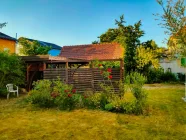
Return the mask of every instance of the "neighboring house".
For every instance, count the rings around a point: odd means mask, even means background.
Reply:
[[[185,69],[182,65],[181,67],[181,57],[180,59],[178,54],[176,54],[175,53],[174,58],[172,58],[172,55],[170,51],[171,50],[165,49],[163,53],[162,54],[162,58],[160,58],[159,63],[162,68],[163,68],[164,72],[168,71],[176,74],[179,73],[186,73],[186,67]],[[173,59],[168,59],[171,58]]]
[[[9,50],[11,54],[12,53],[15,53],[16,49],[16,42],[17,40],[16,39],[5,34],[0,32],[0,50]]]
[[[182,67],[181,64],[181,60],[179,59],[173,60],[169,60],[166,58],[161,58],[160,61],[160,65],[164,70],[164,72],[168,71],[174,73],[186,73],[186,68]]]
[[[73,59],[90,60],[96,60],[94,59],[103,60],[108,60],[119,59],[123,58],[124,48],[120,47],[120,45],[116,43],[104,43],[100,44],[95,44],[81,45],[67,46],[63,46],[61,50],[61,52],[59,56],[64,57],[68,59]]]
[[[58,56],[60,54],[61,48],[60,46],[55,44],[42,41],[31,39],[25,38],[32,42],[33,41],[38,41],[39,42],[41,46],[48,46],[53,48],[49,51],[49,53],[48,54],[52,56]],[[22,55],[19,51],[19,50],[21,47],[21,46],[18,42],[17,46],[16,53]]]

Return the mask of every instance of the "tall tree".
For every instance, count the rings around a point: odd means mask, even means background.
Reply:
[[[92,41],[92,44],[99,44],[99,41],[95,40],[96,41]]]
[[[1,29],[5,26],[6,26],[7,23],[6,22],[4,23],[0,23],[0,29]]]
[[[113,28],[106,30],[108,31],[104,33],[99,37],[101,43],[106,42],[117,42],[122,45],[125,49],[124,60],[125,64],[125,68],[126,72],[135,71],[137,68],[136,60],[134,56],[136,55],[136,50],[139,45],[140,45],[140,41],[139,38],[144,35],[144,31],[140,29],[141,25],[141,21],[139,21],[133,25],[127,25],[127,26],[123,23],[126,23],[124,19],[124,16],[122,15],[119,20],[115,20],[115,24],[119,27],[115,28]]]
[[[181,53],[185,51],[186,51],[186,41],[185,39],[186,35],[185,35],[186,21],[185,12],[186,8],[185,4],[185,0],[176,0],[178,1],[171,0],[167,0],[165,1],[161,0],[157,0],[158,4],[162,7],[163,11],[163,13],[162,15],[158,14],[153,14],[159,18],[156,19],[161,21],[160,22],[159,24],[161,27],[166,29],[165,32],[169,37],[168,45],[170,49],[175,48],[172,50],[176,53]],[[173,40],[176,41],[176,46],[175,43],[173,48],[172,42]]]

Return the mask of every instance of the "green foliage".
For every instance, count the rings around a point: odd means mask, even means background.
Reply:
[[[184,82],[185,80],[185,76],[186,74],[178,73],[178,77],[179,81]]]
[[[40,107],[50,108],[51,107],[57,107],[62,110],[71,110],[75,108],[76,107],[82,107],[82,98],[80,94],[77,94],[75,89],[72,89],[72,86],[64,83],[59,79],[57,80],[52,82],[48,80],[40,80],[34,83],[34,89],[29,92],[29,94],[28,101]]]
[[[139,21],[133,25],[127,25],[123,24],[126,23],[124,19],[124,17],[122,14],[119,21],[117,19],[116,22],[117,28],[108,29],[108,30],[99,37],[100,39],[100,43],[109,42],[116,42],[120,44],[124,49],[125,50],[123,55],[124,57],[125,69],[126,73],[138,70],[142,72],[145,71],[152,65],[156,67],[157,67],[158,63],[157,58],[159,54],[158,52],[157,54],[158,47],[156,43],[152,40],[145,42],[141,43],[140,40],[140,36],[141,38],[144,34],[144,32],[145,31],[141,30],[141,21]],[[140,45],[144,47],[139,47]],[[147,57],[151,56],[150,57],[150,58]]]
[[[19,37],[19,42],[21,45],[20,52],[25,55],[44,55],[48,54],[48,53],[51,49],[51,47],[49,46],[42,46],[39,42],[35,41],[32,41],[34,42],[28,40],[28,39],[21,37],[20,39]]]
[[[6,21],[5,23],[0,23],[0,29],[1,29],[7,25]]]
[[[106,32],[100,36],[99,36],[101,44],[102,43],[106,42],[110,43],[117,39],[117,38],[121,33],[119,29],[115,28],[114,29],[112,28],[110,29],[108,29],[107,32]]]
[[[106,95],[102,93],[95,93],[95,94],[86,99],[87,103],[88,104],[86,104],[88,108],[95,109],[104,109],[106,104],[108,103],[108,99]]]
[[[141,46],[137,48],[137,55],[136,57],[137,67],[140,71],[144,73],[147,72],[149,67],[152,66],[155,68],[158,68],[159,66],[159,59],[156,51],[149,48],[145,48],[144,46]]]
[[[163,69],[149,69],[148,73],[147,74],[147,83],[151,84],[154,83],[170,82],[175,82],[179,80],[181,81],[182,80],[181,76],[180,79],[178,75],[178,79],[176,75],[172,73],[167,71],[164,73]]]
[[[163,69],[154,69],[153,68],[149,69],[149,70],[146,76],[147,76],[147,83],[151,84],[154,83],[161,83],[162,82],[160,78],[163,73],[164,73]]]
[[[34,83],[34,88],[29,94],[28,101],[40,107],[46,107],[48,108],[53,107],[57,107],[62,110],[72,110],[77,108],[81,108],[83,107],[91,109],[98,109],[105,110],[113,112],[124,113],[143,114],[143,111],[146,104],[146,97],[147,97],[146,93],[142,87],[145,82],[145,78],[141,75],[138,73],[132,73],[126,77],[127,84],[121,81],[117,83],[119,87],[119,93],[115,91],[112,85],[107,85],[103,83],[100,83],[100,86],[103,90],[99,92],[89,95],[78,94],[72,86],[64,83],[59,79],[55,81],[52,82],[48,80],[41,80]],[[130,102],[126,101],[124,97],[126,91],[128,86],[136,99]]]
[[[4,95],[5,90],[6,88],[6,84],[12,83],[13,84],[18,86],[24,84],[24,74],[23,70],[24,66],[23,63],[19,57],[15,54],[11,54],[7,51],[0,51],[0,82],[0,86],[1,92],[0,90],[0,95]]]
[[[173,52],[173,56],[176,53],[180,53],[184,56],[186,56],[186,39],[185,41],[186,35],[186,26],[185,9],[186,11],[185,1],[183,0],[179,0],[175,1],[171,0],[166,0],[165,2],[162,0],[157,0],[158,4],[162,7],[163,11],[163,14],[155,14],[156,18],[157,17],[159,18],[156,20],[160,20],[160,22],[159,24],[161,27],[166,29],[165,34],[167,34],[170,38],[168,42],[168,45],[171,52]]]
[[[99,41],[96,40],[91,43],[93,44],[99,44]]]
[[[50,92],[45,90],[41,92],[40,90],[33,90],[29,92],[29,96],[27,100],[31,102],[31,103],[36,105],[42,108],[47,108],[54,107],[55,105],[54,100],[51,96],[51,93]]]
[[[146,81],[146,77],[145,77],[139,73],[135,72],[133,72],[126,76],[126,83],[128,84],[131,91],[136,99],[134,102],[134,106],[133,111],[135,114],[143,114],[144,108],[146,104],[147,98],[147,94],[143,88],[142,88]]]
[[[175,74],[167,71],[165,73],[161,75],[160,79],[164,82],[175,82],[179,79],[177,79]]]
[[[30,91],[29,94],[28,100],[33,104],[35,104],[40,107],[44,107],[47,108],[55,106],[54,101],[54,100],[51,95],[52,89],[51,91],[51,86],[52,82],[48,80],[40,80],[38,81],[33,83],[34,87],[33,90]]]

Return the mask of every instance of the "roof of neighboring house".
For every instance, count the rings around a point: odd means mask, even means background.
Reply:
[[[53,48],[51,49],[62,50],[60,49],[63,48],[58,45],[51,43],[38,40],[31,39],[27,38],[24,38],[30,41],[38,41],[39,42],[41,46],[51,46]]]
[[[59,56],[68,58],[69,59],[77,59],[90,60],[94,60],[96,59],[101,60],[118,59],[123,58],[123,56],[124,48],[119,45],[120,44],[114,43],[104,43],[100,44],[93,44],[81,45],[67,46],[63,46],[61,50],[61,52]]]
[[[13,41],[17,41],[18,40],[5,34],[1,32],[0,33],[0,39],[4,39]]]
[[[21,56],[22,60],[29,62],[30,61],[34,61],[32,62],[37,61],[66,61],[67,59],[68,58],[57,56],[43,55],[34,55],[32,56]]]

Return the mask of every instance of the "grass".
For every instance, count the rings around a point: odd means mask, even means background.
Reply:
[[[24,97],[9,99],[11,100],[0,100],[0,139],[6,140],[15,139],[23,140],[32,139],[39,139],[48,140],[53,139],[57,140],[66,139],[76,139],[74,140],[83,139],[83,140],[90,139],[97,140],[112,139],[116,139],[120,140],[125,139],[153,139],[153,140],[166,139],[170,140],[173,139],[186,140],[186,103],[182,101],[181,97],[184,95],[184,86],[177,85],[173,86],[167,86],[159,88],[148,88],[148,101],[149,107],[144,115],[137,116],[133,115],[119,114],[96,110],[87,110],[83,109],[79,110],[75,110],[71,112],[64,112],[54,109],[41,109],[35,108],[30,105],[24,105],[21,101]],[[127,98],[131,96],[130,94],[126,95]]]

